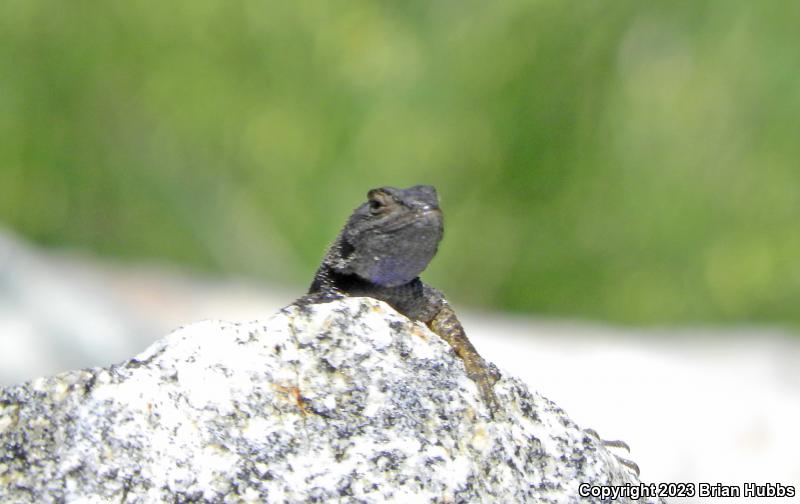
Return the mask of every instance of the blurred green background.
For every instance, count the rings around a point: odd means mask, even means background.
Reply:
[[[800,29],[800,3],[744,0],[647,2],[623,1],[513,1],[301,2],[216,0],[116,2],[5,0],[0,4],[0,223],[43,245],[81,248],[127,260],[166,260],[198,269],[297,285],[299,295],[346,217],[372,186],[436,184],[447,220],[445,242],[425,276],[459,304],[639,324],[686,323],[800,322]]]

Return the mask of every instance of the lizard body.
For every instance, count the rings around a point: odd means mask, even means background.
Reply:
[[[421,281],[419,275],[435,255],[443,234],[443,220],[436,191],[432,186],[419,185],[403,189],[384,187],[369,191],[367,201],[354,210],[343,229],[328,250],[314,278],[307,295],[296,302],[300,304],[326,302],[346,296],[365,296],[382,300],[410,319],[421,321],[448,343],[464,363],[467,374],[476,384],[492,416],[499,408],[492,386],[500,378],[496,368],[481,357],[469,340],[455,313],[441,292]]]

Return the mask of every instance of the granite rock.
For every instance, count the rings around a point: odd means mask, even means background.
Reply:
[[[267,320],[242,323],[207,321],[181,328],[150,346],[145,352],[119,365],[75,371],[0,389],[0,502],[548,502],[600,502],[600,498],[580,497],[579,485],[639,485],[637,478],[590,433],[579,428],[560,408],[512,377],[504,376],[494,389],[505,409],[493,420],[451,348],[423,325],[410,321],[383,303],[367,298],[351,298],[326,304],[286,308]]]

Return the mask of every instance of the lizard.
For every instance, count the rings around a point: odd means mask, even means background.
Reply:
[[[464,364],[467,375],[477,386],[491,417],[500,410],[493,388],[500,376],[496,367],[483,359],[469,340],[461,323],[443,293],[420,280],[419,276],[435,255],[443,235],[443,217],[435,187],[428,185],[417,185],[408,188],[382,187],[370,190],[367,194],[367,200],[353,211],[342,230],[328,249],[315,275],[307,294],[294,304],[305,304],[326,302],[345,297],[365,296],[384,301],[409,319],[422,322],[450,345]]]
[[[370,190],[367,194],[367,200],[353,211],[342,230],[328,249],[315,275],[307,294],[294,303],[300,305],[328,302],[345,297],[371,297],[385,302],[410,319],[422,322],[452,347],[456,355],[463,361],[467,375],[476,385],[493,419],[501,409],[493,388],[501,376],[497,368],[483,359],[469,340],[461,323],[442,292],[423,282],[419,277],[436,254],[443,235],[444,223],[436,189],[429,185],[418,185],[407,188],[383,187]],[[630,450],[625,441],[604,441],[593,429],[586,429],[587,434],[596,437],[604,446]],[[620,462],[638,475],[639,469],[635,462],[615,455]]]

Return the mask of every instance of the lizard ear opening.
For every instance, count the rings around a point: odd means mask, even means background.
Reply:
[[[380,213],[384,211],[390,199],[390,195],[385,191],[381,188],[377,189],[374,189],[368,192],[368,205],[370,210],[373,214]]]

